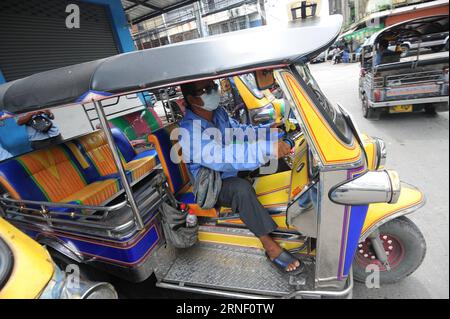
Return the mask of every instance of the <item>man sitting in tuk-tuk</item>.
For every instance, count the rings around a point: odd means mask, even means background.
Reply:
[[[300,261],[287,251],[281,248],[270,235],[277,227],[266,208],[260,203],[252,185],[248,180],[238,177],[239,171],[252,171],[266,164],[268,156],[275,159],[290,154],[291,148],[286,142],[277,140],[271,143],[269,154],[263,159],[255,157],[256,161],[247,163],[237,162],[235,156],[226,156],[235,151],[233,142],[229,144],[223,141],[214,145],[214,151],[218,151],[223,161],[219,163],[212,158],[210,152],[206,151],[210,144],[210,140],[201,139],[200,143],[194,139],[194,133],[195,127],[201,126],[202,133],[208,130],[208,137],[215,128],[224,136],[227,129],[257,129],[261,127],[241,124],[229,117],[224,108],[219,107],[220,99],[219,87],[214,81],[204,80],[180,86],[187,105],[186,113],[179,126],[189,132],[189,138],[180,137],[180,144],[183,151],[183,158],[187,165],[193,180],[197,177],[200,170],[205,167],[216,172],[220,172],[222,184],[217,201],[218,205],[232,208],[233,213],[239,213],[241,218],[248,228],[259,238],[269,259],[282,271],[298,274],[303,270],[304,266]],[[242,153],[250,153],[251,144],[248,140],[235,141],[240,144]]]
[[[378,44],[378,48],[377,53],[375,57],[375,65],[380,65],[380,64],[396,62],[400,58],[399,54],[391,50],[389,50],[389,41],[385,39],[381,39],[379,43]]]

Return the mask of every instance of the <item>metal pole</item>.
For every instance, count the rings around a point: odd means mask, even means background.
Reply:
[[[94,103],[98,117],[102,127],[107,139],[107,141],[112,152],[115,163],[118,170],[121,181],[127,197],[127,199],[133,213],[135,222],[138,230],[144,229],[144,225],[141,217],[130,186],[128,182],[124,168],[122,162],[112,135],[111,130],[108,124],[107,119],[100,101],[93,102]]]

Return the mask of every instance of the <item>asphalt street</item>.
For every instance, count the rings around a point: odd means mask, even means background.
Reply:
[[[359,64],[343,64],[333,65],[327,62],[319,64],[311,65],[311,70],[319,85],[333,102],[341,103],[352,115],[361,132],[384,139],[388,148],[388,155],[386,167],[398,171],[402,180],[418,187],[426,194],[427,202],[425,206],[409,216],[420,228],[427,242],[427,254],[420,268],[414,273],[399,284],[384,286],[378,289],[367,289],[365,285],[355,284],[354,298],[449,298],[449,113],[440,113],[436,116],[427,115],[423,113],[397,114],[388,114],[375,121],[363,118],[358,92]]]

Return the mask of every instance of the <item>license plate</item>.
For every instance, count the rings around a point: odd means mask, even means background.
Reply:
[[[392,113],[404,113],[413,112],[413,105],[397,105],[399,106],[394,106],[389,109],[389,112]]]

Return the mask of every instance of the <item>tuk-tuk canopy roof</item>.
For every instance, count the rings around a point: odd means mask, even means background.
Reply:
[[[385,28],[374,34],[368,39],[364,42],[363,46],[372,46],[377,43],[383,38],[388,39],[392,39],[402,37],[415,37],[413,36],[421,37],[425,35],[435,33],[448,31],[449,23],[449,15],[438,15],[436,16],[431,16],[418,18],[402,22]]]
[[[89,92],[100,93],[90,95],[89,101],[99,100],[105,95],[123,94],[192,81],[202,78],[217,78],[221,76],[241,73],[259,68],[288,65],[318,53],[334,42],[341,30],[342,16],[334,15],[323,19],[315,18],[290,23],[285,27],[259,27],[170,45],[151,49],[120,54],[103,59],[57,69],[35,74],[0,86],[0,109],[16,113],[23,113],[35,110],[75,103],[87,102],[84,98]]]

